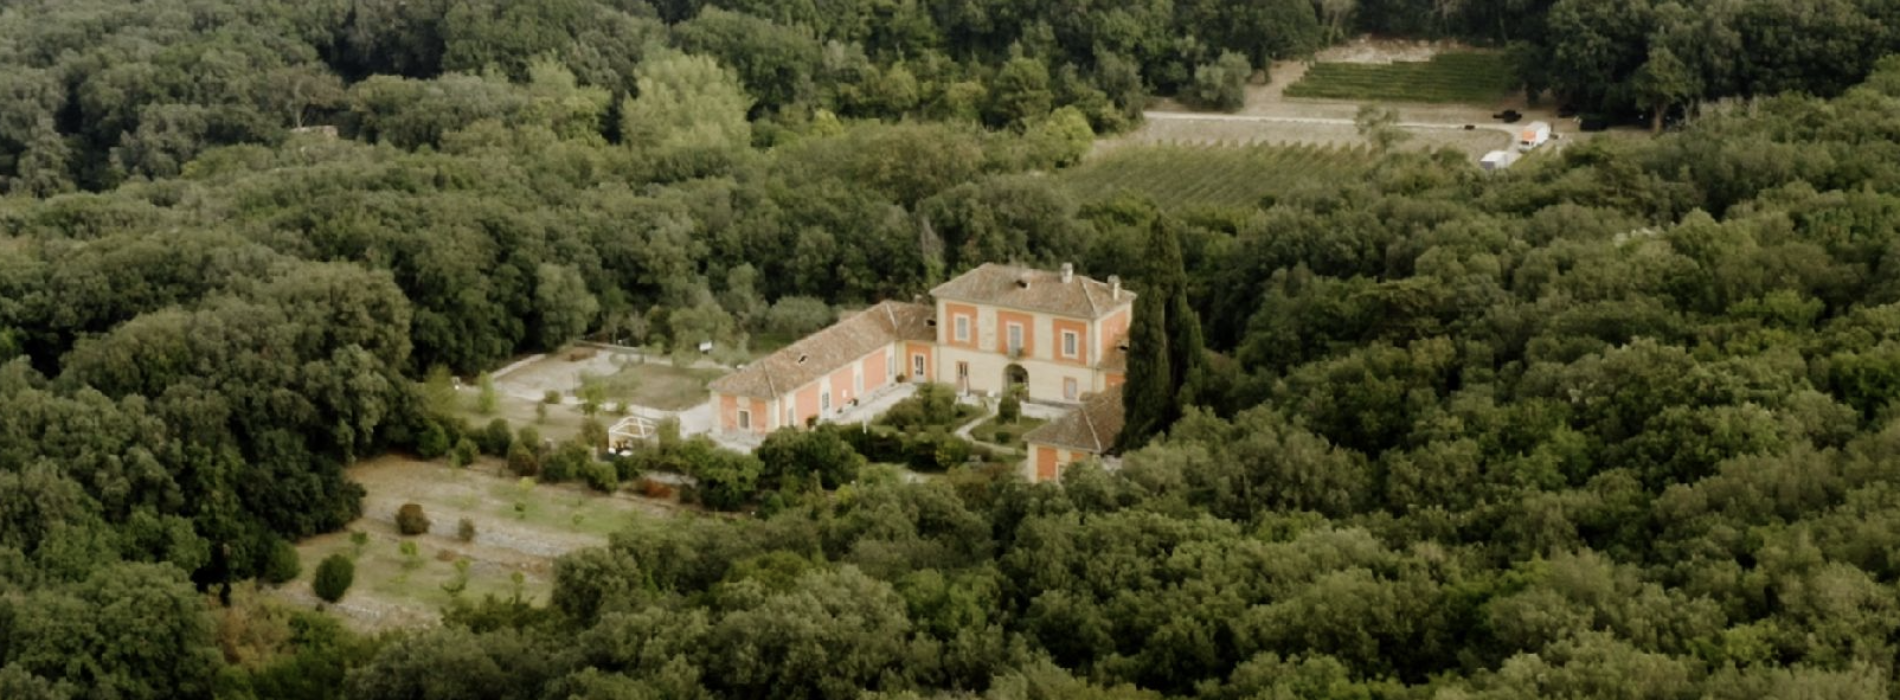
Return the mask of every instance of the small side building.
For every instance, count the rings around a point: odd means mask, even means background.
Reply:
[[[1520,152],[1503,150],[1497,150],[1487,153],[1480,161],[1480,168],[1487,172],[1496,172],[1507,168],[1514,164],[1521,156]]]
[[[1121,387],[1117,385],[1087,396],[1081,406],[1058,419],[1037,428],[1024,435],[1029,453],[1024,466],[1025,477],[1033,484],[1058,479],[1062,468],[1081,460],[1100,457],[1111,452],[1123,426],[1124,416]]]
[[[933,381],[929,358],[935,338],[934,308],[926,305],[887,301],[856,313],[708,385],[721,431],[763,435],[784,426],[804,427],[808,421],[839,413],[851,403],[898,380],[901,372],[911,381]]]

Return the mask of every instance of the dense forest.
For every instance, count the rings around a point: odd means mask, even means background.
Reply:
[[[1873,0],[1652,2],[816,0],[803,1],[477,0],[0,0],[0,436],[0,698],[798,698],[976,696],[1003,698],[1894,698],[1900,594],[1900,60],[1875,61],[1900,38],[1895,9]],[[550,606],[491,599],[448,610],[439,629],[363,638],[318,613],[226,606],[231,583],[279,579],[289,541],[342,527],[362,510],[344,464],[463,427],[434,412],[418,381],[435,367],[467,375],[595,331],[662,346],[711,335],[738,346],[785,305],[850,305],[915,294],[961,269],[1003,259],[1122,275],[1172,321],[1142,334],[1195,336],[1188,355],[1118,471],[1078,466],[1057,485],[1028,486],[1000,469],[960,469],[924,485],[871,480],[829,491],[791,489],[770,517],[654,521],[559,562]],[[1149,95],[1176,94],[1236,55],[1256,67],[1361,31],[1464,38],[1524,54],[1532,86],[1617,111],[1703,104],[1684,128],[1656,139],[1583,142],[1492,179],[1455,153],[1389,152],[1365,180],[1308,183],[1246,208],[1166,211],[1129,196],[1084,206],[1042,174],[1080,160],[1096,135],[1132,127]]]

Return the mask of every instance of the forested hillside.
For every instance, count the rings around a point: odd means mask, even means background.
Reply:
[[[1633,3],[1166,2],[720,2],[395,0],[74,2],[0,2],[0,467],[0,698],[698,698],[702,697],[1699,698],[1892,698],[1900,623],[1900,229],[1900,62],[1873,63],[1894,32],[1882,4],[1737,2],[1680,20],[1750,50],[1728,50],[1668,28],[1682,6]],[[453,609],[439,630],[360,638],[318,613],[222,606],[228,583],[279,580],[288,543],[358,517],[363,493],[341,471],[351,461],[470,428],[432,410],[415,383],[434,367],[469,375],[595,331],[665,347],[712,335],[733,346],[765,327],[773,304],[857,304],[918,294],[958,270],[1005,259],[1122,276],[1205,338],[1181,418],[1114,472],[1077,467],[1058,486],[1028,486],[998,470],[960,469],[927,484],[863,483],[828,492],[788,490],[776,515],[658,522],[560,562],[550,607],[494,600]],[[1692,46],[1738,63],[1665,102],[1740,94],[1657,140],[1586,142],[1487,178],[1457,154],[1384,153],[1339,182],[1310,177],[1249,205],[1167,209],[1131,196],[1080,199],[1052,172],[1079,162],[1095,135],[1129,126],[1149,94],[1172,94],[1227,51],[1260,65],[1359,28],[1461,36],[1573,57],[1567,21],[1623,31],[1591,46]],[[1560,90],[1614,103],[1656,72],[1614,57]],[[1151,265],[1154,240],[1179,253],[1179,269]]]

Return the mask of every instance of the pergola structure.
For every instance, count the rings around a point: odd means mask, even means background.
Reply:
[[[644,416],[630,415],[616,422],[608,431],[609,437],[608,445],[610,453],[623,455],[631,452],[635,444],[653,441],[657,435],[657,421]]]

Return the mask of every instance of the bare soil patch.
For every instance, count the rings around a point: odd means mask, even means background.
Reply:
[[[1315,54],[1314,60],[1320,62],[1377,64],[1426,61],[1446,51],[1468,50],[1469,47],[1458,42],[1381,39],[1367,36],[1361,36],[1353,40],[1329,47]]]

